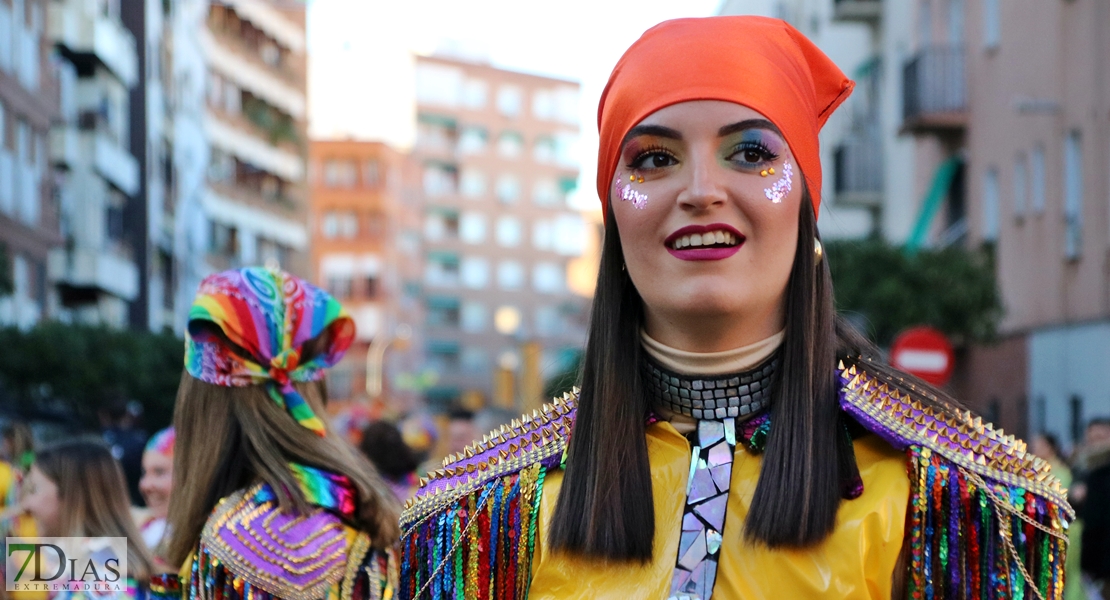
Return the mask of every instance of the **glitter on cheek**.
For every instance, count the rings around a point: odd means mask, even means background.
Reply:
[[[634,207],[641,210],[645,208],[648,198],[646,194],[633,190],[631,184],[627,183],[621,186],[622,178],[618,177],[614,184],[617,197],[624,201],[628,201],[632,203]]]
[[[783,168],[782,177],[769,188],[764,189],[766,198],[775,203],[781,203],[785,197],[792,189],[792,167],[790,163],[786,162]]]

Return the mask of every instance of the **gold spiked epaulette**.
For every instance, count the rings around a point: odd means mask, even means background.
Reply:
[[[969,411],[951,406],[906,381],[887,380],[856,365],[846,366],[842,361],[839,366],[842,388],[842,408],[857,418],[865,427],[898,446],[917,446],[929,449],[962,468],[990,480],[1030,491],[1056,503],[1074,518],[1066,499],[1066,492],[1051,471],[1047,462],[1028,452],[1025,442],[1003,432]]]
[[[576,412],[578,389],[574,388],[541,408],[493,431],[459,453],[446,456],[441,468],[422,478],[416,496],[406,502],[401,519],[402,527],[414,522],[463,496],[477,491],[490,481],[516,473],[530,466],[542,463],[545,468],[557,466],[561,463]]]

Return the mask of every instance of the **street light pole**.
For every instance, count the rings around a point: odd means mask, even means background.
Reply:
[[[383,386],[384,355],[389,346],[396,341],[407,342],[411,336],[412,332],[411,327],[404,323],[400,323],[395,329],[392,335],[375,337],[368,348],[366,360],[366,389],[368,396],[368,402],[376,399],[382,394]]]

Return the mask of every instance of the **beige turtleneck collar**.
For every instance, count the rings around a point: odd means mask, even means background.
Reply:
[[[658,342],[641,329],[641,338],[642,346],[649,356],[661,366],[676,373],[687,375],[718,375],[740,373],[748,370],[761,363],[780,347],[784,338],[784,330],[765,339],[736,349],[718,352],[701,353],[679,350]],[[652,408],[661,419],[668,421],[681,435],[686,435],[696,430],[696,419],[676,413],[662,407]]]
[[[676,349],[658,342],[641,329],[641,339],[644,350],[660,365],[676,373],[687,375],[717,375],[739,373],[749,370],[767,359],[782,343],[784,336],[784,330],[765,339],[752,344],[731,350],[705,353],[693,352]]]

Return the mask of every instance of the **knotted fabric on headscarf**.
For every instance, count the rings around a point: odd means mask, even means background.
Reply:
[[[744,105],[765,115],[782,133],[804,175],[813,202],[814,214],[818,214],[822,179],[818,134],[831,113],[848,97],[854,85],[825,54],[797,30],[782,20],[750,16],[726,16],[668,20],[648,30],[627,50],[614,69],[600,100],[598,115],[600,139],[597,176],[597,188],[603,207],[607,208],[624,136],[646,117],[667,106],[693,100],[720,100]]]
[[[172,426],[159,431],[150,437],[144,449],[144,453],[153,452],[171,458],[173,457],[174,446],[175,442],[175,430]]]
[[[326,433],[323,423],[293,386],[294,381],[307,382],[322,379],[325,369],[340,360],[354,338],[355,326],[339,302],[319,288],[283,271],[253,267],[227,271],[207,277],[201,284],[190,311],[186,337],[186,369],[191,376],[210,384],[232,387],[265,384],[271,398],[290,413],[301,425],[322,436]],[[326,347],[320,348],[318,354],[302,362],[303,345],[325,333],[329,334]]]

